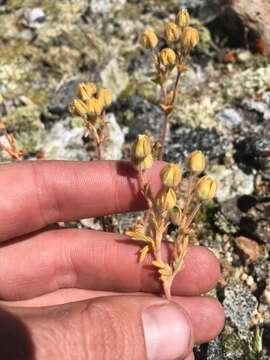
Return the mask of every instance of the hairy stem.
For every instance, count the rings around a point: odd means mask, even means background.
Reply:
[[[164,148],[166,140],[168,130],[169,116],[167,112],[165,110],[164,113],[164,118],[162,134],[160,142],[161,146],[159,156],[159,160],[161,161],[163,160]]]

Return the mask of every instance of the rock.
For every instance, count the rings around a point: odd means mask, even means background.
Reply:
[[[248,289],[239,283],[234,283],[229,285],[229,286],[225,288],[225,298],[223,302],[223,305],[226,316],[229,317],[234,325],[241,328],[248,328],[251,324],[255,314],[257,306],[257,300]]]
[[[250,238],[257,239],[262,242],[270,245],[270,226],[269,222],[270,210],[270,199],[266,197],[262,197],[248,196],[244,195],[233,198],[221,203],[221,211],[228,221],[239,228],[239,232]]]
[[[128,125],[129,131],[126,138],[130,141],[134,140],[138,134],[142,134],[147,131],[156,139],[160,139],[163,122],[163,111],[157,106],[153,104],[139,96],[134,95],[123,101],[118,104],[117,111],[117,118],[119,115],[120,123]]]
[[[222,202],[234,197],[237,195],[249,195],[253,193],[254,189],[254,178],[252,174],[248,175],[246,174],[236,166],[229,169],[222,165],[215,165],[208,169],[208,174],[215,176],[218,182],[218,190],[216,196],[218,201]]]
[[[114,102],[124,90],[125,90],[129,83],[129,76],[128,74],[119,63],[116,59],[112,59],[107,65],[104,70],[102,70],[100,74],[103,86],[104,86],[110,89],[112,93],[113,98]]]
[[[207,354],[207,360],[224,360],[222,345],[222,344],[219,337],[216,337],[216,338],[212,340],[208,343]]]
[[[234,109],[230,108],[226,108],[228,109],[225,109],[221,112],[217,114],[217,118],[221,124],[229,129],[234,129],[240,126],[242,122],[242,118],[240,114]]]
[[[254,261],[258,259],[262,254],[262,250],[259,244],[255,241],[250,239],[243,236],[242,236],[235,238],[235,242],[238,248],[246,255],[249,260]]]
[[[246,109],[250,111],[254,111],[258,113],[262,116],[262,120],[265,121],[269,121],[270,119],[270,104],[268,103],[270,95],[269,96],[270,92],[267,92],[263,95],[262,100],[263,101],[257,101],[250,99],[246,99],[242,101],[242,106]]]
[[[269,259],[261,258],[251,264],[251,273],[257,283],[261,282],[265,282],[266,279],[269,271],[269,275],[270,274],[270,270]]]
[[[109,12],[113,6],[117,5],[118,9],[119,8],[125,5],[126,1],[127,0],[91,0],[90,8],[93,14],[101,14]]]
[[[252,56],[250,51],[248,50],[241,50],[241,51],[237,53],[237,60],[242,63],[245,63],[251,59],[251,55]]]
[[[265,169],[269,168],[270,162],[269,153],[270,155],[270,135],[266,134],[262,135],[253,135],[247,136],[243,139],[239,140],[236,144],[236,157],[237,161],[247,164],[255,168],[260,168]]]
[[[106,134],[108,138],[105,140],[104,145],[104,149],[103,158],[106,160],[118,160],[122,158],[122,148],[125,139],[124,134],[122,130],[118,124],[114,115],[114,114],[110,113],[106,115],[106,120],[108,123],[106,129]]]
[[[76,96],[76,92],[77,86],[81,81],[79,80],[73,80],[65,83],[60,87],[52,97],[50,102],[48,105],[48,111],[54,114],[61,115],[68,113],[68,107],[72,101]]]
[[[222,15],[222,19],[225,26],[232,36],[236,37],[244,44],[248,43],[252,50],[262,54],[270,53],[270,20],[269,16],[270,10],[270,4],[268,0],[254,0],[251,2],[248,0],[223,0]]]
[[[70,160],[76,160],[85,161],[89,160],[89,155],[83,146],[82,138],[85,131],[83,127],[69,128],[69,120],[56,122],[48,132],[44,140],[43,147],[45,159]]]
[[[209,160],[218,159],[224,157],[225,153],[231,150],[231,145],[228,137],[224,134],[217,132],[214,128],[213,130],[197,128],[195,129],[190,127],[177,125],[179,127],[172,127],[171,134],[167,148],[166,155],[168,160],[176,162],[183,162],[189,153],[195,150],[199,150],[203,151],[206,156]]]
[[[43,26],[46,20],[46,15],[44,11],[40,8],[34,8],[28,10],[25,15],[25,24],[29,27],[33,29],[37,29]]]

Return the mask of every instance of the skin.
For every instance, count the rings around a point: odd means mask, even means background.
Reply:
[[[139,191],[135,172],[127,162],[116,162],[110,161],[86,163],[57,161],[37,161],[0,165],[0,187],[2,191],[0,233],[0,330],[0,345],[8,359],[35,360],[66,358],[64,359],[118,359],[117,355],[136,360],[146,358],[141,324],[137,314],[154,301],[158,303],[166,301],[157,294],[161,292],[161,286],[150,265],[152,260],[149,255],[144,264],[138,264],[136,255],[140,246],[123,235],[76,229],[53,229],[50,225],[59,222],[144,209],[146,205]],[[222,308],[216,299],[200,296],[215,287],[220,274],[219,265],[211,251],[201,247],[189,247],[185,268],[176,278],[172,289],[173,301],[180,305],[188,315],[192,323],[194,343],[199,344],[214,338],[223,328],[224,316]],[[164,163],[158,162],[148,171],[147,176],[154,193],[160,189],[159,172]],[[121,327],[116,325],[114,337],[106,337],[106,327],[108,323],[121,323],[125,316],[129,327],[124,331],[126,338],[119,334]],[[170,251],[165,244],[163,251],[165,256]],[[194,360],[192,352],[184,360]],[[110,356],[110,350],[114,351],[115,357]],[[139,335],[134,339],[134,332]]]

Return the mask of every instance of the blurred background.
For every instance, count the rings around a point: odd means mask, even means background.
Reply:
[[[224,305],[227,320],[225,330],[218,338],[197,348],[197,359],[217,360],[228,359],[270,359],[270,273],[269,260],[270,238],[270,25],[270,2],[266,0],[167,0],[76,0],[64,1],[14,0],[0,1],[0,114],[10,134],[14,134],[20,146],[27,151],[25,158],[80,160],[95,159],[94,144],[85,138],[81,120],[68,114],[68,106],[76,94],[76,87],[79,82],[92,81],[109,88],[113,94],[113,103],[107,112],[109,139],[105,146],[105,157],[115,159],[128,158],[130,146],[137,134],[147,131],[155,138],[159,138],[163,119],[160,107],[160,91],[152,81],[149,53],[139,46],[140,33],[149,26],[162,36],[164,20],[173,20],[180,7],[187,7],[192,17],[192,25],[199,29],[201,40],[199,46],[192,52],[191,69],[181,78],[180,95],[172,119],[166,154],[166,160],[181,162],[191,150],[201,150],[207,154],[209,172],[217,177],[220,189],[215,202],[205,208],[201,215],[198,238],[195,242],[209,247],[220,260],[223,272],[219,284],[213,293]],[[124,228],[129,219],[118,217],[118,228]],[[93,227],[94,221],[82,221],[80,226]],[[1,161],[7,161],[6,155],[0,152]],[[0,141],[6,143],[5,137],[0,132]],[[263,335],[259,336],[258,329],[263,329]],[[259,348],[262,341],[264,353]],[[257,328],[257,341],[254,335]]]

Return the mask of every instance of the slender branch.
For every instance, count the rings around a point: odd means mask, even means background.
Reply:
[[[165,110],[164,113],[164,118],[162,134],[160,142],[161,146],[159,155],[159,159],[160,161],[163,160],[164,148],[167,135],[168,130],[169,116],[167,112]]]
[[[178,87],[179,81],[180,80],[181,72],[178,71],[176,80],[174,86],[173,92],[173,96],[171,104],[174,105],[176,100]]]

